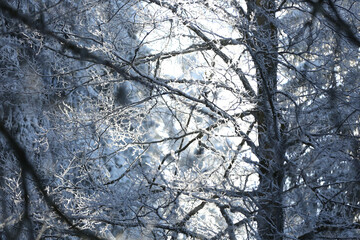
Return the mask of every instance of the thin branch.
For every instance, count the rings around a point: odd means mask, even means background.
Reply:
[[[46,203],[68,226],[76,231],[79,236],[86,237],[92,239],[103,239],[98,237],[92,232],[88,230],[83,230],[78,227],[74,224],[73,224],[71,219],[65,213],[60,210],[59,206],[57,206],[52,198],[48,194],[45,189],[45,187],[42,183],[42,181],[31,164],[26,155],[25,152],[16,141],[5,128],[3,123],[0,121],[0,131],[9,144],[12,149],[14,154],[19,162],[22,170],[24,173],[28,173],[33,179],[34,183],[38,190],[43,196]]]
[[[231,69],[233,69],[239,77],[245,89],[248,93],[250,97],[254,97],[255,95],[255,91],[254,91],[245,75],[240,68],[237,68],[233,63],[231,58],[230,58],[217,47],[214,41],[208,38],[202,31],[189,21],[187,20],[183,20],[183,25],[190,29],[191,30],[207,44],[208,44],[213,51],[222,59],[225,63],[230,64]],[[149,0],[150,3],[153,3],[161,7],[165,7],[171,11],[175,15],[181,18],[183,17],[178,13],[178,6],[174,6],[168,3],[168,2],[156,0]]]

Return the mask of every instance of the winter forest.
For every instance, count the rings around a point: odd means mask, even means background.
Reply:
[[[0,0],[0,240],[27,239],[99,239],[116,240],[157,239],[304,240],[327,239],[360,239],[360,1],[356,0]]]

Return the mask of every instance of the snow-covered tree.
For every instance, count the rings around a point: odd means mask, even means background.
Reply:
[[[23,238],[70,238],[82,237],[106,239],[287,239],[356,238],[359,233],[359,70],[358,55],[359,2],[347,0],[337,1],[217,0],[183,1],[143,0],[23,1],[0,1],[1,21],[1,77],[0,112],[2,139],[0,175],[2,237],[6,239]]]

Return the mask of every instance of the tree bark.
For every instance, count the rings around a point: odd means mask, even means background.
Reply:
[[[258,141],[259,171],[259,184],[258,189],[261,193],[258,204],[258,213],[256,218],[258,231],[260,238],[264,240],[279,240],[283,239],[284,221],[284,216],[282,206],[283,199],[282,194],[284,175],[283,167],[285,154],[276,108],[276,100],[274,94],[277,87],[277,69],[278,45],[277,28],[275,22],[275,0],[247,0],[248,13],[254,25],[251,39],[248,35],[248,43],[251,48],[252,56],[256,69],[256,77],[258,89],[257,98],[257,107]]]

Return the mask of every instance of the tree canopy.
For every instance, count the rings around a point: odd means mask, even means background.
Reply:
[[[353,0],[198,0],[83,0],[79,1],[61,0],[0,0],[0,208],[0,239],[259,239],[263,240],[304,239],[358,239],[360,232],[360,143],[359,137],[360,83],[359,53],[360,45],[360,2]]]

